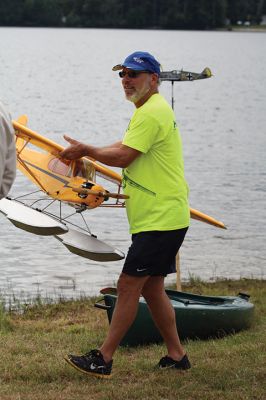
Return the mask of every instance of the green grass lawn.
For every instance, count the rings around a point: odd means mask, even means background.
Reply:
[[[193,282],[190,286],[183,286],[183,290],[201,294],[224,295],[235,295],[240,291],[249,293],[255,306],[255,316],[253,325],[249,330],[220,339],[204,341],[189,341],[184,344],[193,366],[190,371],[182,373],[174,370],[160,371],[154,370],[154,366],[165,353],[164,345],[153,345],[134,348],[120,348],[115,354],[112,379],[102,380],[82,374],[69,366],[63,359],[64,355],[70,352],[77,354],[98,346],[104,338],[108,325],[106,313],[93,307],[94,301],[89,299],[50,305],[38,305],[27,310],[22,314],[6,314],[0,310],[0,335],[1,345],[0,368],[0,400],[84,400],[132,400],[136,399],[147,400],[250,400],[266,400],[266,305],[266,281],[252,280],[224,281],[212,283]]]

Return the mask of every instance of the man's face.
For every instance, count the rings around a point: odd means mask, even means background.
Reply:
[[[123,67],[122,74],[125,74],[122,79],[122,83],[127,100],[132,101],[130,102],[137,103],[141,99],[151,90],[152,86],[152,77],[150,73],[138,71],[134,71]]]

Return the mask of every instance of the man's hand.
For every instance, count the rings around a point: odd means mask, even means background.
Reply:
[[[72,160],[78,159],[84,156],[88,155],[88,146],[85,144],[71,138],[66,135],[64,135],[64,139],[71,145],[66,148],[66,149],[59,153],[60,156],[65,159]]]
[[[107,165],[116,167],[125,168],[139,156],[141,152],[135,149],[122,144],[121,142],[117,142],[111,145],[104,147],[96,147],[79,142],[65,135],[64,136],[65,140],[70,143],[70,146],[58,154],[63,158],[70,160],[78,159],[84,156],[87,156],[92,159],[100,162]]]

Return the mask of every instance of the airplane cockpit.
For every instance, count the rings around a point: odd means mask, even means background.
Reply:
[[[83,159],[75,160],[68,160],[55,157],[50,160],[48,164],[48,168],[50,171],[60,175],[65,176],[69,178],[76,177],[81,177],[86,180],[95,181],[95,169],[92,164],[87,161]]]

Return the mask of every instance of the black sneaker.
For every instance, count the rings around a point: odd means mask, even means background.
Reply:
[[[188,358],[186,353],[180,361],[177,361],[168,356],[163,357],[159,362],[159,363],[157,366],[158,368],[163,369],[173,368],[181,370],[186,370],[191,368],[191,365]]]
[[[66,361],[75,368],[84,373],[98,377],[103,378],[110,378],[111,374],[113,360],[107,363],[104,360],[103,356],[99,350],[92,350],[84,355],[79,356],[71,355],[67,355],[65,358]]]

